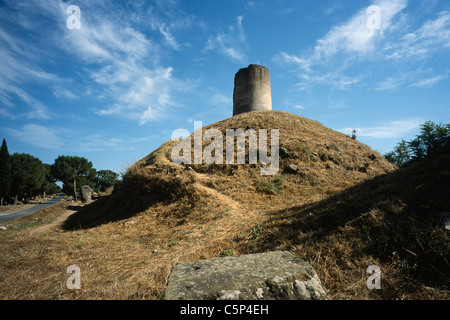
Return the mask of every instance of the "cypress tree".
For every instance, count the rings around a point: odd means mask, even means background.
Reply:
[[[0,205],[3,205],[4,198],[8,196],[10,189],[12,176],[11,178],[11,168],[9,150],[8,152],[7,144],[4,138],[2,144],[0,151]]]

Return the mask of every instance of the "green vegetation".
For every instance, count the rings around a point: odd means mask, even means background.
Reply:
[[[322,161],[327,161],[329,158],[328,153],[325,151],[320,153],[320,157]]]
[[[96,176],[94,179],[95,183],[94,190],[98,192],[103,192],[109,187],[114,185],[118,182],[119,174],[113,171],[109,170],[98,170]]]
[[[234,251],[231,247],[230,249],[224,250],[221,252],[221,256],[223,257],[228,256],[234,256]]]
[[[92,181],[96,174],[96,170],[92,167],[92,163],[83,157],[73,156],[59,156],[55,161],[51,168],[52,175],[58,180],[64,182],[63,189],[64,193],[69,193],[69,191],[66,187],[71,184],[73,187],[73,193],[75,201],[79,200],[77,199],[77,181],[82,181],[82,184],[88,184],[89,181]]]
[[[0,205],[3,205],[3,201],[5,197],[9,194],[12,177],[11,176],[11,172],[10,157],[5,139],[3,139],[2,145],[0,151]]]
[[[430,120],[421,125],[420,134],[414,139],[408,142],[403,139],[393,150],[383,155],[388,161],[395,164],[400,167],[405,166],[417,161],[425,158],[429,152],[429,146],[434,142],[440,139],[450,136],[450,124],[444,124],[442,123],[436,124]]]
[[[101,170],[97,172],[92,163],[85,158],[76,156],[59,156],[53,164],[45,164],[39,159],[27,153],[15,153],[10,156],[5,138],[0,149],[0,205],[7,203],[12,203],[17,204],[19,200],[24,199],[27,203],[32,197],[54,194],[61,192],[61,188],[54,182],[59,181],[63,183],[62,191],[68,194],[73,194],[76,201],[78,198],[77,193],[79,193],[82,185],[89,185],[95,192],[103,192],[109,187],[114,185],[118,182],[119,174],[109,170]]]
[[[22,153],[14,153],[11,157],[11,174],[12,180],[10,192],[14,195],[14,203],[17,203],[19,195],[25,198],[27,203],[32,195],[38,194],[42,191],[42,187],[45,183],[46,178],[44,166],[40,160],[28,154]]]
[[[285,180],[284,176],[278,175],[273,178],[269,179],[269,178],[261,180],[257,185],[258,189],[266,193],[271,194],[280,194],[282,191],[282,185],[284,184]]]
[[[280,146],[279,149],[279,155],[281,159],[287,159],[291,157],[292,156],[290,152],[286,147],[282,146]]]

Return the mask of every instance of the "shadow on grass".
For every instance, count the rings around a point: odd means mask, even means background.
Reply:
[[[111,195],[103,196],[99,198],[95,201],[80,208],[77,206],[77,212],[68,217],[68,218],[62,225],[63,230],[70,231],[82,229],[87,229],[111,222],[118,221],[129,218],[145,210],[151,206],[151,203],[146,199],[139,199],[136,197],[131,197],[127,199],[122,195],[120,195],[114,191]]]
[[[342,238],[362,244],[355,254],[372,256],[385,261],[391,259],[394,251],[403,265],[404,271],[416,279],[450,288],[450,233],[444,229],[440,216],[442,212],[450,212],[450,156],[446,155],[428,159],[385,175],[376,177],[316,203],[300,206],[296,206],[268,213],[270,217],[266,223],[259,226],[265,231],[263,235],[255,239],[242,251],[268,251],[300,244],[306,240],[310,243],[326,243],[330,237],[338,235]],[[344,234],[343,230],[353,230]]]

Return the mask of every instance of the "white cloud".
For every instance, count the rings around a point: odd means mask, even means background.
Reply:
[[[112,20],[107,16],[100,15],[83,23],[82,29],[75,32],[65,31],[67,41],[70,45],[66,50],[75,54],[83,64],[90,64],[95,63],[98,67],[91,67],[85,70],[98,86],[96,91],[104,92],[106,96],[113,98],[116,102],[108,106],[103,106],[94,113],[104,116],[114,115],[138,121],[142,124],[162,117],[166,112],[168,108],[174,105],[172,95],[176,91],[183,86],[180,81],[173,78],[173,67],[163,67],[160,62],[161,52],[160,46],[148,38],[140,31],[131,27],[132,21],[123,21],[117,22]],[[170,32],[170,28],[159,21],[156,26],[164,37],[167,44],[173,49],[179,49],[179,44]]]
[[[276,61],[280,61],[284,63],[296,65],[300,70],[307,71],[311,71],[310,64],[311,63],[309,59],[305,58],[301,58],[297,56],[293,55],[290,55],[284,52],[282,52],[278,54],[274,57],[275,62]]]
[[[406,7],[406,0],[381,0],[373,3],[380,8],[380,16],[381,28],[380,32],[376,28],[367,28],[367,22],[371,15],[367,11],[367,7],[361,10],[348,21],[341,25],[333,27],[323,38],[318,40],[313,55],[309,58],[315,63],[320,63],[339,53],[353,53],[364,54],[374,50],[376,40],[382,38],[383,31],[389,28],[393,17]]]
[[[355,128],[357,136],[364,137],[368,137],[382,139],[400,138],[404,137],[408,133],[418,129],[423,121],[420,119],[408,119],[404,120],[398,120],[390,121],[382,125],[370,127],[346,128],[339,129],[340,132],[350,135]]]
[[[436,19],[424,22],[422,26],[416,30],[404,34],[398,41],[392,42],[385,48],[386,58],[391,59],[424,59],[437,50],[447,47],[450,47],[450,14],[448,11],[440,12]]]
[[[346,89],[355,85],[364,80],[366,75],[362,74],[350,75],[346,75],[347,70],[355,64],[355,61],[359,62],[368,57],[372,58],[381,41],[384,37],[385,32],[391,27],[393,18],[406,7],[406,0],[380,0],[373,3],[380,8],[380,24],[381,30],[367,27],[367,23],[372,14],[365,6],[344,23],[333,27],[321,38],[317,40],[315,45],[311,50],[299,55],[294,55],[282,52],[275,56],[274,60],[297,67],[298,76],[302,81],[298,86],[304,89],[315,84],[325,84],[340,89]]]
[[[100,106],[93,106],[99,115],[113,115],[134,119],[141,124],[157,119],[166,114],[170,107],[174,106],[174,93],[184,91],[188,86],[173,77],[173,67],[163,64],[164,50],[178,50],[187,44],[178,42],[175,34],[176,30],[184,30],[190,27],[195,18],[181,11],[177,1],[134,2],[126,5],[129,10],[124,10],[121,5],[107,1],[97,1],[94,6],[89,0],[80,0],[78,4],[81,9],[81,29],[69,30],[66,25],[68,3],[59,0],[50,2],[39,2],[29,5],[22,2],[9,1],[9,6],[21,14],[16,18],[17,25],[26,29],[41,28],[44,20],[53,23],[53,28],[44,27],[37,37],[36,42],[45,40],[46,46],[36,48],[33,42],[33,51],[28,41],[14,36],[0,28],[0,86],[9,90],[2,92],[0,99],[10,106],[17,97],[31,106],[31,110],[26,112],[26,117],[49,119],[48,108],[31,94],[21,90],[25,82],[45,83],[46,87],[56,98],[74,100],[83,95],[95,96]],[[48,65],[46,50],[65,51],[60,57],[69,61],[73,72],[73,79],[61,79],[52,73],[33,66],[38,65]],[[2,108],[1,115],[11,117],[13,106]],[[74,83],[78,86],[88,84],[88,89],[75,89],[67,86]],[[163,36],[158,44],[158,34]]]
[[[422,79],[410,85],[413,87],[429,88],[433,86],[440,81],[441,81],[447,78],[447,76],[439,75],[429,78]]]
[[[164,112],[167,107],[174,104],[170,95],[171,87],[177,86],[175,83],[181,84],[178,81],[172,78],[172,68],[169,68],[150,71],[146,74],[139,73],[137,79],[131,83],[131,87],[126,90],[118,98],[118,103],[106,108],[95,112],[100,115],[119,115],[134,120],[138,120],[141,125],[149,121],[158,119],[164,116]]]
[[[407,6],[407,0],[379,0],[372,3],[380,8],[380,21],[381,30],[367,28],[367,22],[370,15],[365,7],[345,22],[330,29],[322,38],[318,39],[315,46],[298,55],[281,52],[275,56],[274,60],[286,65],[295,72],[300,80],[295,86],[301,90],[304,90],[318,84],[324,84],[340,90],[361,86],[371,88],[375,90],[391,90],[406,86],[428,88],[447,78],[447,75],[438,74],[433,70],[423,70],[411,67],[416,60],[427,58],[437,51],[450,47],[450,13],[446,11],[440,12],[436,18],[427,20],[413,29],[414,18],[403,11]],[[400,63],[395,74],[390,72],[384,66],[391,62]]]
[[[116,151],[121,151],[132,150],[136,144],[141,144],[150,141],[156,137],[152,135],[144,137],[126,137],[108,136],[101,132],[96,132],[85,135],[80,135],[78,130],[69,129],[61,127],[53,126],[49,127],[31,123],[18,128],[3,128],[7,134],[15,139],[31,146],[62,152],[91,152]]]
[[[246,6],[244,6],[246,10],[248,10],[255,7],[255,3],[253,1],[249,1],[244,5]]]
[[[390,76],[375,84],[373,88],[376,90],[382,91],[387,90],[392,90],[396,89],[404,84],[408,77],[407,74],[398,74],[400,75]]]
[[[210,104],[219,105],[223,105],[232,106],[233,103],[231,95],[226,95],[220,92],[217,92],[217,93],[211,96],[208,101]]]
[[[6,83],[0,77],[0,88],[3,92],[2,95],[2,99],[5,100],[7,105],[12,103],[10,100],[13,96],[18,98],[26,104],[30,108],[27,110],[15,110],[14,116],[4,110],[3,114],[10,118],[21,117],[28,119],[37,119],[46,120],[51,118],[53,114],[45,105],[25,91],[18,86],[14,85],[10,85]],[[9,107],[12,109],[14,107]]]
[[[2,62],[0,65],[0,81],[1,99],[3,103],[12,109],[16,106],[12,101],[19,98],[29,109],[14,110],[14,112],[17,116],[32,119],[49,119],[52,115],[47,106],[32,94],[23,89],[27,84],[42,83],[52,85],[57,83],[62,84],[66,81],[55,74],[41,70],[37,65],[42,61],[40,57],[32,54],[27,43],[19,37],[13,37],[0,27],[0,59]],[[16,118],[10,113],[3,109],[2,115],[11,118]]]
[[[64,99],[75,100],[79,97],[70,90],[59,86],[56,86],[52,88],[52,91],[55,97],[62,99]]]
[[[59,135],[57,134],[55,130],[40,125],[34,124],[28,124],[21,127],[18,131],[18,129],[5,128],[5,131],[16,139],[33,146],[42,148],[47,149],[58,149],[64,145],[63,141]]]
[[[180,45],[175,38],[170,32],[167,26],[161,26],[160,25],[159,30],[164,37],[167,44],[175,50],[180,50]]]
[[[298,77],[302,80],[297,86],[303,90],[315,84],[322,84],[329,85],[338,89],[346,89],[358,84],[366,78],[365,74],[361,74],[346,75],[347,71],[357,62],[361,62],[368,57],[372,58],[376,51],[385,32],[391,26],[393,18],[406,7],[406,0],[381,0],[374,3],[380,10],[380,24],[381,30],[367,27],[367,23],[371,15],[367,7],[360,10],[348,20],[342,24],[332,27],[328,33],[323,37],[317,40],[315,45],[311,50],[299,55],[294,55],[282,52],[275,56],[274,60],[286,64],[296,66]]]
[[[381,91],[388,90],[394,90],[406,86],[411,87],[430,88],[437,83],[449,77],[445,75],[429,75],[434,72],[429,70],[423,70],[419,69],[413,71],[401,73],[396,74],[388,77],[379,82],[375,83],[373,89]]]
[[[228,26],[228,33],[219,33],[216,37],[208,39],[207,44],[205,51],[217,49],[223,54],[227,56],[233,61],[242,62],[247,58],[244,52],[246,41],[245,33],[242,24],[243,16],[238,16],[236,19],[236,24],[234,25]]]
[[[80,137],[77,133],[71,132],[66,134],[68,140],[72,136],[77,137],[76,139],[72,139],[71,148],[72,150],[76,150],[79,152],[92,152],[115,151],[129,151],[134,149],[136,145],[141,145],[147,142],[151,141],[156,138],[153,134],[145,137],[126,137],[128,138],[113,136],[107,136],[103,133],[95,133]],[[65,146],[60,149],[65,150]]]
[[[332,14],[335,10],[343,8],[342,7],[342,2],[340,1],[336,1],[338,2],[334,2],[332,6],[327,8],[328,9],[325,9],[324,13],[325,15],[329,15]]]

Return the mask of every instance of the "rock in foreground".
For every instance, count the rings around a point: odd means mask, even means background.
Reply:
[[[199,260],[191,262],[181,262],[175,265],[168,280],[164,299],[169,300],[256,300],[260,299],[267,300],[320,300],[327,299],[327,293],[313,268],[306,262],[288,252],[280,251],[274,251],[265,253],[241,255],[237,258],[233,257],[216,258],[205,260]]]

